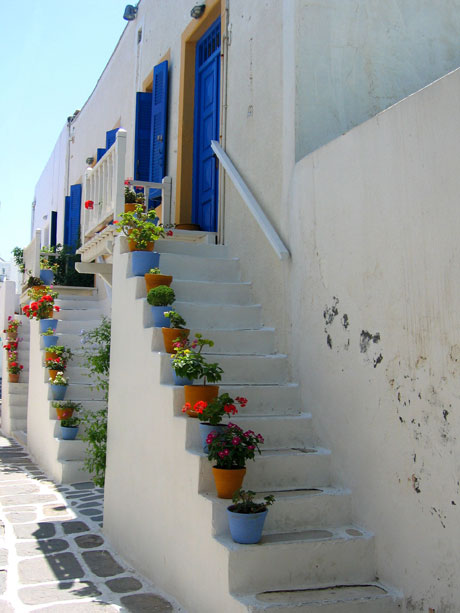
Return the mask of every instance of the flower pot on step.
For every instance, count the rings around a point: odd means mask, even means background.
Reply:
[[[49,379],[50,378],[54,381],[58,372],[60,372],[60,371],[53,369],[49,369],[48,371],[49,375]]]
[[[206,440],[208,436],[211,432],[215,432],[220,433],[224,431],[227,427],[227,424],[222,424],[212,425],[207,423],[199,422],[199,431],[201,439],[202,444],[203,452],[207,454],[209,450],[208,451],[208,446]]]
[[[185,403],[190,403],[191,407],[194,407],[199,400],[209,403],[217,397],[219,392],[219,386],[215,385],[185,385],[184,388]],[[198,415],[192,408],[186,411],[190,417],[198,417]]]
[[[145,273],[144,277],[145,277],[146,288],[147,294],[150,289],[154,288],[160,285],[170,286],[173,279],[173,277],[169,275],[157,274]]]
[[[225,469],[212,467],[212,470],[216,487],[218,498],[231,499],[234,493],[241,488],[246,471],[246,468]]]
[[[142,251],[136,250],[132,252],[132,274],[135,276],[144,276],[146,272],[152,268],[158,267],[159,265],[160,254],[152,251]]]
[[[190,330],[185,328],[181,329],[177,328],[162,327],[162,331],[165,349],[166,352],[172,354],[174,353],[174,348],[173,344],[177,339],[184,340],[190,335]]]
[[[233,506],[227,507],[227,516],[228,516],[230,532],[233,540],[238,543],[245,544],[253,544],[257,543],[261,540],[263,528],[268,511],[267,509],[264,511],[257,513],[238,513],[231,510]]]
[[[73,414],[74,410],[73,408],[68,408],[64,407],[60,408],[56,407],[56,411],[57,417],[58,420],[67,419],[71,418]],[[59,386],[64,388],[67,386]]]
[[[194,384],[192,380],[186,377],[181,377],[177,375],[175,371],[172,367],[172,364],[171,367],[173,375],[174,385],[179,385],[181,386],[190,385]]]
[[[164,316],[164,312],[168,312],[174,309],[172,306],[151,306],[153,325],[155,327],[169,327],[170,320]]]
[[[56,335],[48,335],[42,337],[44,346],[45,349],[52,346],[56,345],[59,339],[60,338]]]
[[[54,272],[50,269],[43,269],[41,270],[40,271],[40,278],[46,286],[49,286],[53,284],[54,276]]]
[[[67,386],[65,385],[60,385],[50,384],[51,392],[53,401],[54,400],[64,400],[67,388]]]
[[[15,374],[13,373],[9,373],[8,376],[8,381],[11,383],[19,383],[19,379],[20,375],[19,373]]]
[[[17,339],[18,335],[17,329],[16,331],[8,331],[7,334],[7,339],[11,341],[15,341]]]
[[[61,431],[62,439],[65,440],[75,440],[76,437],[80,426],[68,427],[61,426]]]
[[[46,318],[39,320],[39,332],[42,333],[46,332],[50,327],[55,332],[58,324],[58,320],[51,317],[50,318]]]
[[[148,242],[145,248],[139,248],[134,240],[128,238],[128,246],[130,251],[133,252],[139,252],[137,251],[146,252],[152,252],[154,248],[154,241]]]

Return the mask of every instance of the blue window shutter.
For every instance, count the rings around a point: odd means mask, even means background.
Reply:
[[[146,92],[136,92],[136,114],[135,145],[134,168],[133,176],[135,180],[140,180],[149,181],[149,174],[151,151],[151,126],[152,104],[152,93]]]
[[[74,184],[76,185],[71,185],[70,192],[69,223],[68,242],[67,244],[75,250],[78,244],[80,236],[80,218],[81,208],[82,184]]]
[[[106,149],[102,148],[97,148],[97,162],[101,159],[106,152]]]
[[[70,196],[66,196],[65,199],[65,206],[64,227],[64,237],[63,241],[64,245],[68,245],[69,243],[69,230],[70,208]]]
[[[119,128],[115,128],[117,129],[110,130],[106,132],[106,151],[113,145],[116,139],[116,133],[118,132]]]
[[[153,92],[151,130],[151,155],[149,175],[149,181],[162,183],[161,182],[165,175],[166,161],[167,116],[168,96],[168,61],[164,61],[154,67],[153,78]],[[161,195],[161,190],[151,190],[149,198],[149,209],[152,206],[158,206]],[[152,202],[155,198],[157,202]]]

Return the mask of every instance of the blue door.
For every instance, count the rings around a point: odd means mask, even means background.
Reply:
[[[218,183],[218,167],[210,145],[211,140],[219,140],[219,105],[220,83],[220,45],[221,31],[219,18],[208,30],[198,42],[196,46],[195,91],[194,151],[193,176],[193,223],[200,225],[202,230],[211,231],[217,231]]]

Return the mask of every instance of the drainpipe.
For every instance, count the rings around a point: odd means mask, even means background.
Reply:
[[[230,45],[229,36],[229,6],[230,0],[225,0],[225,31],[222,42],[222,70],[221,91],[222,107],[220,129],[220,142],[223,149],[226,150],[227,107],[227,86],[228,64],[228,50]],[[218,244],[225,244],[225,172],[222,165],[219,163],[219,212],[218,235],[217,240]]]

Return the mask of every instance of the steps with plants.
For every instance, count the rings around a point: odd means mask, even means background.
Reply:
[[[301,408],[298,386],[291,381],[287,356],[277,353],[274,329],[264,326],[261,307],[251,302],[251,284],[241,281],[238,260],[229,258],[226,247],[173,241],[157,241],[161,273],[173,275],[171,287],[176,292],[174,307],[185,319],[192,336],[197,333],[216,342],[204,351],[209,362],[218,362],[224,371],[219,392],[248,398],[247,406],[231,419],[244,429],[262,433],[265,439],[261,455],[247,462],[243,487],[257,492],[260,498],[274,493],[276,501],[269,511],[262,539],[258,545],[241,545],[232,541],[225,510],[231,501],[217,498],[210,463],[202,450],[197,420],[183,415],[184,388],[174,384],[169,355],[164,351],[161,330],[152,326],[144,279],[131,276],[131,254],[120,252],[124,294],[131,296],[130,320],[141,324],[136,332],[140,357],[154,382],[149,384],[149,397],[155,405],[145,416],[156,415],[165,430],[171,428],[177,463],[179,441],[183,440],[184,451],[178,473],[171,467],[171,477],[182,494],[174,493],[174,503],[179,509],[191,508],[186,524],[193,523],[193,536],[185,529],[179,554],[171,544],[165,543],[158,560],[135,552],[133,543],[141,544],[149,538],[152,544],[171,528],[166,515],[163,523],[145,523],[130,528],[129,541],[119,535],[130,506],[120,502],[122,510],[110,511],[107,524],[108,534],[135,561],[138,554],[140,571],[157,575],[167,563],[168,574],[180,565],[183,574],[175,577],[179,598],[194,611],[261,611],[327,613],[393,613],[400,610],[400,595],[377,582],[373,534],[353,523],[351,492],[335,484],[330,468],[331,452],[321,446],[312,424],[312,415]],[[127,442],[118,434],[118,443],[131,448],[136,466],[151,456],[144,450],[150,439]],[[197,564],[211,589],[199,591],[184,575],[184,569]],[[125,485],[138,506],[153,504],[148,494]],[[155,498],[172,496],[171,489],[159,478]],[[154,445],[150,462],[163,462]],[[142,328],[151,328],[151,339],[142,338]],[[165,579],[163,586],[170,591],[174,586]],[[159,432],[153,416],[152,427]],[[143,436],[136,427],[136,437]]]
[[[82,425],[77,440],[63,440],[59,421],[56,414],[56,410],[52,405],[52,398],[49,382],[49,374],[44,365],[44,345],[38,331],[38,322],[32,321],[31,326],[32,330],[31,341],[31,374],[34,386],[33,414],[29,415],[29,427],[28,446],[31,453],[41,467],[58,483],[69,483],[87,481],[91,478],[84,466],[84,461],[87,444],[81,439]],[[103,392],[97,390],[93,387],[90,372],[84,363],[80,331],[93,329],[101,323],[102,313],[96,296],[81,295],[67,291],[55,300],[55,305],[59,306],[58,323],[56,334],[58,338],[57,344],[64,346],[72,351],[73,357],[63,374],[69,381],[64,399],[82,404],[82,411],[96,411],[106,406]]]

